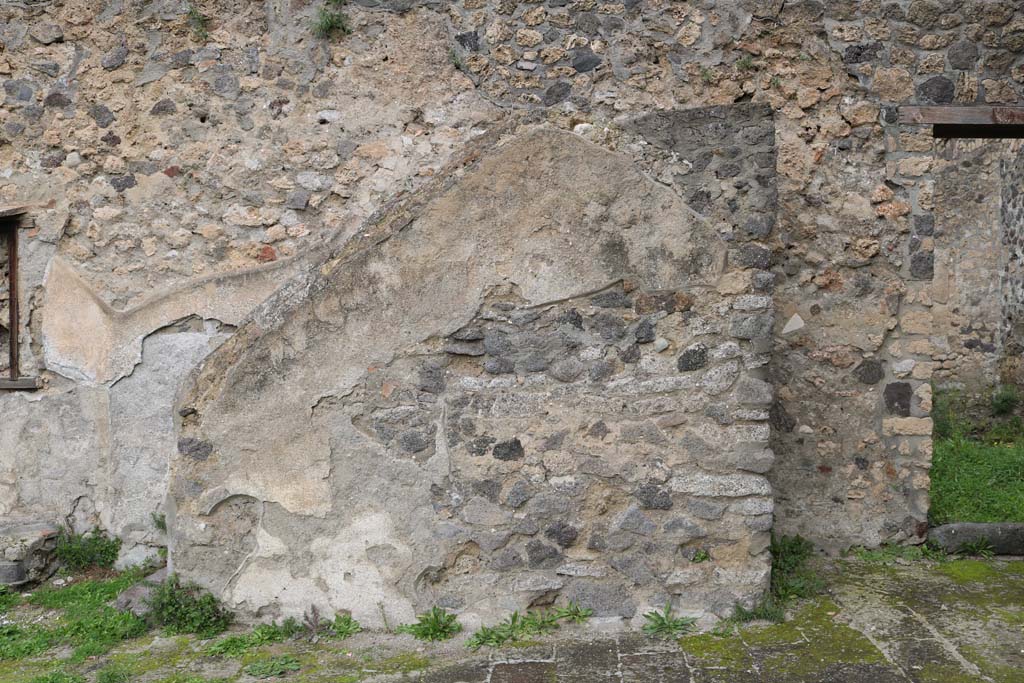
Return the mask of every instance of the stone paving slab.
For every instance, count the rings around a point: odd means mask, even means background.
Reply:
[[[421,676],[422,683],[762,683],[1024,683],[1024,560],[958,560],[942,563],[919,562],[900,566],[857,562],[840,562],[829,569],[829,593],[798,606],[787,623],[775,625],[751,625],[725,637],[708,634],[689,636],[677,643],[652,641],[633,634],[581,642],[558,642],[550,646],[495,651],[471,664],[437,668]]]

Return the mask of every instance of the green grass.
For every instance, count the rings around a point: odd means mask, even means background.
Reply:
[[[100,581],[90,580],[59,588],[44,585],[26,600],[32,605],[60,611],[59,617],[49,625],[37,624],[0,626],[0,661],[21,659],[41,654],[58,645],[70,645],[73,649],[69,662],[79,663],[90,657],[104,654],[120,642],[143,634],[147,628],[144,620],[130,613],[119,611],[107,605],[123,590],[141,579],[141,571],[131,571],[109,580]]]
[[[0,586],[0,615],[2,615],[12,608],[20,604],[22,600],[20,594],[6,586]]]
[[[131,677],[127,670],[115,664],[111,664],[98,671],[96,679],[96,683],[130,683]]]
[[[419,615],[417,622],[399,626],[395,631],[399,633],[409,633],[419,640],[430,641],[448,640],[462,630],[462,626],[458,621],[456,615],[450,614],[443,608],[433,607],[430,611]]]
[[[961,436],[936,440],[933,451],[930,518],[933,524],[943,524],[951,522],[1024,522],[1024,439],[1014,443],[987,444]]]

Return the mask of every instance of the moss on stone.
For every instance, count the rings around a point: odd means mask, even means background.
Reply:
[[[828,667],[839,664],[853,665],[887,664],[884,655],[860,632],[835,620],[840,609],[831,599],[821,599],[806,605],[797,611],[792,620],[787,623],[765,627],[755,634],[745,634],[744,638],[751,647],[764,646],[777,651],[766,654],[763,665],[768,670],[791,674],[807,675],[825,672]],[[771,644],[790,643],[782,648],[771,648]]]
[[[964,672],[959,666],[933,662],[926,662],[922,666],[916,673],[916,680],[920,683],[977,683],[978,677]]]
[[[983,583],[998,577],[998,573],[991,563],[980,560],[970,559],[963,559],[941,564],[936,570],[951,578],[958,584],[977,583]]]
[[[724,636],[718,636],[711,634],[699,634],[682,638],[678,641],[683,650],[696,658],[704,665],[728,668],[732,670],[751,670],[753,661],[741,638],[736,634]]]

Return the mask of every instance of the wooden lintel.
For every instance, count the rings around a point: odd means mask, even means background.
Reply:
[[[0,217],[0,229],[4,229],[12,227],[18,229],[30,229],[35,227],[35,221],[31,216],[23,215],[17,215],[10,217]]]
[[[899,121],[905,124],[962,125],[983,126],[987,125],[1004,126],[1020,126],[1024,129],[1024,107],[1020,106],[900,106],[899,111]]]
[[[0,378],[0,391],[7,390],[36,390],[42,387],[39,377],[20,377],[16,379],[4,378]]]

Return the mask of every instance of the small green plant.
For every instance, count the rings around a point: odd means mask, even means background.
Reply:
[[[235,657],[240,657],[251,650],[267,644],[282,642],[295,636],[304,630],[300,624],[294,619],[287,619],[280,626],[275,622],[257,625],[251,633],[228,636],[209,645],[206,649],[207,654],[214,656]]]
[[[153,524],[155,528],[163,533],[167,533],[167,526],[166,515],[163,513],[151,513],[151,517]]]
[[[156,683],[229,683],[227,678],[208,679],[198,675],[193,675],[179,672],[164,678],[159,679]]]
[[[198,42],[203,42],[207,40],[209,36],[209,18],[201,12],[195,4],[190,2],[188,6],[187,19],[188,24],[192,31],[194,39]]]
[[[350,614],[341,614],[336,616],[329,628],[331,637],[339,639],[346,639],[362,631],[362,628],[358,621],[352,618]]]
[[[301,667],[299,662],[295,657],[288,655],[282,655],[252,662],[242,669],[245,673],[256,678],[265,678],[280,677],[292,672],[299,671]]]
[[[485,626],[476,631],[467,641],[467,647],[475,651],[482,647],[498,647],[510,643],[522,642],[529,637],[547,634],[559,628],[559,622],[564,621],[575,623],[583,623],[592,616],[593,610],[581,607],[576,603],[570,601],[567,605],[549,610],[537,610],[528,612],[525,616],[515,611],[504,621],[494,626]]]
[[[700,549],[696,551],[691,559],[691,563],[701,563],[709,561],[711,558],[709,552],[705,549]]]
[[[700,68],[700,77],[703,84],[707,85],[713,83],[714,79],[714,75],[710,68],[705,67]]]
[[[646,622],[643,627],[643,632],[649,636],[655,638],[667,640],[680,638],[693,629],[696,620],[691,617],[673,617],[671,603],[666,603],[664,610],[660,612],[655,610],[644,614]]]
[[[117,538],[111,538],[97,528],[85,534],[77,534],[68,528],[59,533],[55,552],[56,556],[62,565],[67,571],[76,572],[95,567],[111,569],[117,559],[122,541]]]
[[[448,60],[457,70],[462,71],[464,70],[464,64],[462,60],[457,51],[453,48],[450,48],[448,55]]]
[[[96,683],[129,683],[131,677],[127,670],[123,667],[116,664],[111,664],[97,672]]]
[[[153,622],[164,627],[168,633],[193,633],[205,638],[211,637],[224,631],[233,620],[233,616],[220,602],[217,598],[204,589],[194,584],[182,584],[176,575],[171,575],[164,583],[156,587],[147,604],[150,610],[149,616]]]
[[[21,596],[16,592],[6,586],[0,586],[0,615],[4,614],[10,609],[21,603]]]
[[[559,620],[566,620],[578,624],[586,622],[593,614],[593,610],[588,608],[583,608],[573,601],[571,601],[564,607],[560,607],[555,610],[556,615]]]
[[[337,33],[344,35],[351,33],[351,28],[349,22],[349,17],[343,12],[332,10],[326,7],[322,7],[318,9],[316,18],[313,24],[313,32],[316,37],[323,39],[327,39]]]
[[[992,411],[995,416],[1003,416],[1011,414],[1016,409],[1019,404],[1020,400],[1016,387],[1012,385],[1004,385],[999,387],[992,399]]]
[[[770,82],[771,87],[775,89],[779,89],[782,84],[782,79],[776,75],[771,77]]]
[[[874,549],[867,549],[862,547],[852,548],[848,552],[861,561],[882,564],[887,564],[899,561],[916,561],[920,560],[943,561],[947,559],[945,554],[941,549],[927,544],[913,546],[901,545],[884,545]]]
[[[31,679],[30,683],[85,683],[85,677],[80,675],[71,673],[64,671],[55,671],[47,674],[35,677]]]
[[[772,569],[769,591],[753,608],[749,609],[737,604],[731,617],[720,624],[720,629],[730,629],[736,623],[758,620],[765,620],[777,623],[784,621],[786,606],[794,599],[812,597],[824,589],[823,582],[810,566],[808,562],[813,553],[813,544],[799,536],[773,536],[771,540]]]
[[[742,72],[748,72],[754,69],[754,64],[752,56],[748,55],[745,55],[735,62],[736,69]]]
[[[981,538],[974,541],[962,543],[957,550],[957,554],[986,558],[994,557],[994,550],[988,539]]]
[[[456,615],[450,614],[443,608],[433,607],[430,611],[419,615],[417,623],[401,625],[395,630],[399,633],[407,633],[420,640],[429,641],[437,641],[449,639],[462,630],[462,626],[458,621]]]
[[[937,388],[933,384],[933,404],[931,413],[933,420],[933,436],[937,439],[943,439],[964,436],[970,432],[971,428],[970,422],[966,419],[967,409],[965,400],[960,390],[950,389],[946,390]]]

